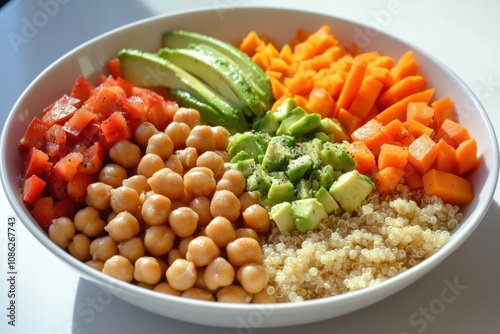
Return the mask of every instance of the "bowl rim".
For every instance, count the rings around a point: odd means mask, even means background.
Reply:
[[[194,307],[208,311],[226,311],[232,310],[255,311],[256,305],[250,304],[235,304],[201,301],[161,294],[132,284],[119,281],[87,266],[53,243],[42,230],[24,210],[18,206],[19,190],[10,188],[5,171],[7,159],[6,142],[8,138],[9,128],[14,118],[14,111],[18,109],[24,99],[28,97],[31,90],[42,77],[56,67],[65,59],[101,39],[125,30],[132,29],[157,21],[166,20],[173,16],[197,14],[203,12],[212,12],[217,9],[207,7],[193,10],[185,10],[152,16],[126,24],[108,31],[90,39],[62,55],[36,76],[34,80],[28,85],[10,110],[2,130],[1,139],[1,157],[0,161],[1,179],[4,191],[9,202],[16,215],[33,236],[62,261],[73,267],[80,275],[95,281],[101,282],[116,292],[123,292],[127,294],[141,294],[160,302],[172,303],[172,305]],[[377,33],[382,37],[391,39],[420,53],[435,63],[452,78],[460,82],[475,106],[480,112],[485,124],[488,135],[492,142],[493,160],[492,172],[484,186],[486,199],[478,203],[477,209],[462,224],[468,223],[453,236],[445,245],[429,258],[401,273],[376,285],[342,294],[296,303],[289,302],[273,304],[273,310],[286,312],[290,310],[312,306],[326,306],[334,301],[344,302],[361,295],[368,296],[383,294],[388,297],[384,292],[390,290],[394,286],[400,286],[394,293],[411,284],[414,280],[406,284],[408,278],[423,269],[430,271],[463,243],[479,224],[490,206],[498,180],[499,162],[499,150],[496,135],[488,115],[475,95],[462,79],[438,59],[420,47],[381,30]],[[293,12],[298,14],[305,13],[340,21],[354,26],[368,27],[361,22],[330,14],[312,10],[296,9],[290,9],[278,6],[237,6],[231,9],[237,11],[256,10]]]

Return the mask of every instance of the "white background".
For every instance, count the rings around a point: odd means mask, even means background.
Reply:
[[[429,274],[401,292],[372,306],[345,316],[309,325],[274,329],[244,328],[229,329],[199,326],[161,317],[137,308],[106,293],[80,277],[42,247],[25,229],[19,221],[17,224],[17,246],[16,327],[7,325],[7,276],[6,221],[14,213],[0,191],[0,333],[47,333],[51,334],[72,333],[216,333],[396,333],[500,333],[500,262],[498,258],[500,251],[500,195],[497,189],[494,200],[482,223],[474,233],[455,253]],[[500,134],[500,4],[497,0],[461,1],[364,0],[360,1],[334,0],[324,1],[305,0],[301,1],[273,1],[272,6],[294,7],[329,13],[373,26],[416,45],[435,56],[456,72],[475,93],[487,111],[496,130]],[[199,1],[164,1],[146,0],[138,1],[21,0],[11,2],[0,10],[0,125],[4,123],[6,116],[18,97],[34,77],[53,61],[81,43],[111,29],[133,21],[164,13],[200,8],[216,8],[222,11],[229,11],[235,6],[256,5],[263,6],[270,5],[270,1],[219,0]],[[9,38],[14,34],[22,35],[27,22],[33,22],[43,11],[50,14],[50,18],[35,30],[30,30],[25,42],[16,46]],[[459,287],[452,294],[449,284]]]

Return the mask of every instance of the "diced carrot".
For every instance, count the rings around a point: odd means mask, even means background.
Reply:
[[[457,147],[456,152],[456,157],[458,164],[457,169],[457,173],[461,175],[467,172],[477,166],[478,162],[477,151],[477,142],[473,137],[464,141]]]
[[[377,116],[379,112],[378,107],[375,105],[374,104],[369,112],[363,120],[364,124],[365,123]]]
[[[430,88],[421,92],[416,93],[408,96],[397,102],[392,105],[379,113],[376,117],[382,124],[386,124],[394,119],[398,119],[402,121],[406,120],[407,107],[410,102],[424,102],[429,103],[434,93],[434,89]]]
[[[334,109],[334,102],[330,94],[323,88],[318,88],[314,87],[310,93],[309,98],[307,104],[307,109],[311,110],[312,112],[317,113],[324,117],[328,116]]]
[[[74,137],[78,137],[78,136],[86,126],[96,118],[96,115],[85,107],[82,107],[76,111],[69,120],[65,123],[63,127],[65,131],[69,134]]]
[[[68,183],[67,186],[67,191],[69,198],[76,202],[83,203],[85,200],[86,195],[87,187],[95,181],[93,177],[87,174],[80,173],[76,173]]]
[[[391,121],[386,125],[386,130],[390,136],[394,141],[398,142],[402,140],[410,134],[409,132],[402,122],[398,119],[395,119]]]
[[[377,68],[384,68],[388,70],[392,68],[395,62],[395,61],[392,57],[384,55],[379,55],[379,56],[369,61],[367,65],[367,69],[372,70],[370,69]]]
[[[41,177],[45,170],[47,162],[49,161],[49,156],[44,152],[40,150],[35,147],[32,147],[27,156],[25,160],[22,178],[24,179],[28,178],[33,175]]]
[[[380,151],[380,147],[384,144],[389,143],[394,143],[392,139],[387,132],[385,126],[375,119],[372,119],[360,127],[351,134],[352,141],[359,141],[364,142],[367,147],[371,150],[376,157],[377,157]]]
[[[440,139],[436,144],[437,154],[435,160],[433,164],[433,168],[444,172],[451,173],[457,173],[458,169],[458,162],[456,154],[455,149],[444,140]]]
[[[404,53],[395,65],[391,70],[391,75],[396,83],[397,82],[408,76],[416,75],[418,70],[417,64],[413,56],[413,51],[409,50]]]
[[[304,96],[298,95],[294,95],[296,96],[293,96],[296,101],[297,105],[303,108],[307,111],[310,112],[310,111],[307,107],[307,100]]]
[[[434,110],[434,120],[433,120],[435,129],[438,129],[446,119],[452,119],[453,115],[453,108],[452,101],[450,97],[446,97],[435,101],[431,104],[431,106]]]
[[[289,96],[285,95],[283,95],[279,98],[272,104],[271,109],[274,112],[285,100],[289,98]]]
[[[51,126],[54,124],[62,124],[71,118],[77,109],[76,105],[80,103],[80,100],[69,96],[65,94],[50,106],[44,109],[42,119],[47,125]]]
[[[65,156],[60,159],[54,166],[54,172],[56,173],[66,181],[70,181],[77,172],[79,166],[83,159],[83,155],[78,152],[70,152]]]
[[[375,157],[368,147],[362,142],[358,141],[354,141],[348,145],[347,150],[356,162],[356,170],[363,174],[375,172],[377,169]]]
[[[307,71],[300,72],[288,80],[285,80],[285,86],[289,92],[293,95],[309,95],[314,86],[314,82],[313,77],[316,71],[310,70],[305,70]]]
[[[445,119],[437,131],[435,136],[435,140],[437,141],[442,138],[449,144],[455,148],[457,148],[461,143],[470,138],[467,128],[455,121],[449,119]]]
[[[281,81],[273,77],[270,77],[270,81],[273,94],[274,98],[277,99],[281,98],[283,95],[287,95],[288,96],[290,94],[288,90],[283,84]]]
[[[38,176],[33,174],[25,180],[24,179],[22,190],[22,197],[24,202],[33,206],[38,199],[39,199],[43,192],[46,185],[46,182]]]
[[[403,123],[408,132],[415,137],[418,137],[424,134],[430,137],[433,137],[434,133],[434,129],[423,124],[415,119],[411,119],[407,120]]]
[[[473,191],[471,183],[466,179],[458,175],[441,171],[434,169],[432,169],[423,175],[423,184],[425,193],[429,196],[435,195],[443,200],[443,202],[455,205],[465,205],[469,203],[473,200]]]
[[[251,57],[255,52],[256,48],[260,45],[261,41],[258,35],[255,31],[250,31],[243,39],[239,46],[240,50],[241,50]]]
[[[412,164],[408,163],[405,168],[405,173],[403,176],[404,181],[407,186],[412,190],[416,190],[424,188],[423,187],[423,182],[422,177],[416,170],[413,166]]]
[[[381,147],[379,156],[378,157],[378,169],[382,170],[388,167],[394,167],[399,169],[404,170],[406,165],[408,162],[408,150],[404,147],[398,145],[388,144],[383,144]]]
[[[352,65],[337,102],[335,112],[338,113],[341,108],[349,110],[351,104],[359,90],[362,84],[365,74],[367,65],[366,61],[361,58],[355,58]]]
[[[409,155],[408,160],[415,168],[421,175],[425,174],[432,166],[433,163],[437,154],[436,144],[433,139],[426,135],[422,135],[414,140],[408,148]]]
[[[46,133],[49,129],[49,125],[40,119],[35,116],[30,123],[23,137],[18,144],[18,149],[21,151],[28,152],[33,146],[43,151],[45,150],[46,140]]]
[[[338,111],[337,118],[340,123],[341,123],[349,135],[350,135],[361,126],[363,125],[363,119],[362,119],[358,116],[348,111],[343,108],[342,108]]]
[[[405,172],[404,170],[394,167],[390,166],[383,169],[373,174],[372,179],[375,183],[376,189],[379,193],[385,193],[396,190],[397,186],[401,180]]]
[[[386,108],[401,100],[406,97],[425,90],[427,83],[426,79],[424,77],[415,75],[416,76],[409,76],[395,83],[380,95],[380,97],[377,101],[377,104],[382,108]]]
[[[390,74],[390,70],[384,67],[372,67],[368,69],[367,70],[367,75],[371,75],[372,76],[383,84],[383,91],[387,90],[388,89],[392,86],[392,78]]]
[[[353,114],[363,119],[367,116],[374,105],[377,98],[384,84],[373,77],[373,76],[368,75],[364,77],[364,78],[358,92],[352,102],[349,111]]]
[[[434,109],[424,102],[409,102],[407,109],[407,113],[406,120],[415,120],[422,124],[426,126],[430,126],[433,121],[434,115]]]
[[[95,86],[94,84],[87,80],[82,76],[80,75],[76,80],[73,86],[71,91],[70,96],[77,99],[82,103],[86,101],[90,96]],[[82,105],[78,105],[79,108]]]
[[[114,112],[108,119],[104,120],[101,124],[101,129],[106,141],[110,143],[114,143],[122,139],[129,139],[132,135],[131,131],[128,126],[127,122],[124,116],[119,112]]]
[[[252,56],[252,60],[262,69],[265,71],[268,69],[269,65],[269,60],[265,54],[261,52],[257,52]]]
[[[317,30],[308,36],[306,40],[302,42],[295,45],[294,49],[294,53],[293,57],[297,60],[309,59],[322,53],[326,50],[332,46],[339,44],[339,41],[335,39],[331,33],[330,26],[324,25]]]
[[[272,71],[273,71],[286,74],[288,70],[289,66],[283,59],[276,57],[272,57],[274,58],[270,58],[270,61],[269,66],[267,72]]]
[[[33,216],[36,222],[43,228],[48,228],[52,224],[52,220],[55,218],[54,209],[54,199],[51,197],[41,197],[35,202],[33,212]]]
[[[281,48],[280,52],[279,57],[284,60],[287,64],[290,64],[292,61],[292,54],[293,52],[291,47],[290,44],[286,44]]]

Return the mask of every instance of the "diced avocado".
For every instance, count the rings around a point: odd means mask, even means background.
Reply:
[[[314,137],[319,139],[324,142],[334,142],[334,135],[332,134],[327,134],[323,132],[316,132],[314,135]]]
[[[301,107],[297,107],[289,111],[288,115],[282,120],[278,129],[276,132],[276,135],[290,135],[290,126],[296,122],[297,121],[298,121],[307,114],[305,110]]]
[[[354,159],[350,156],[348,152],[337,144],[328,142],[324,142],[323,147],[320,153],[321,160],[323,165],[327,164],[332,165],[334,170],[338,170],[344,172],[350,171],[355,169],[356,163]]]
[[[329,191],[332,196],[344,210],[351,212],[357,209],[361,203],[375,188],[373,181],[367,176],[360,173],[356,170],[343,173],[333,184],[330,188]]]
[[[250,159],[254,161],[253,157],[247,152],[245,151],[239,151],[235,156],[231,158],[230,162],[233,163],[235,163],[239,161],[244,161]]]
[[[295,196],[294,192],[295,192],[294,186],[291,181],[285,178],[286,177],[281,178],[273,177],[271,180],[271,185],[267,193],[268,202],[267,205],[270,205],[286,201],[290,201],[294,200]]]
[[[209,36],[198,33],[180,30],[172,30],[164,33],[162,37],[162,43],[164,47],[175,48],[186,48],[191,45],[198,44],[207,48],[215,50],[225,57],[244,73],[251,84],[256,93],[259,94],[260,100],[264,102],[264,111],[270,108],[273,97],[269,78],[265,72],[246,54],[235,46],[231,44]]]
[[[311,198],[312,196],[312,185],[310,180],[304,179],[300,179],[296,185],[296,196],[298,199],[302,199]]]
[[[275,134],[279,127],[279,123],[275,115],[276,114],[270,111],[269,111],[264,114],[264,115],[260,117],[255,120],[252,127],[254,130],[270,134]]]
[[[231,164],[232,168],[241,172],[245,178],[247,178],[254,173],[257,168],[258,168],[256,163],[254,159],[251,158],[243,160],[239,160]]]
[[[235,157],[235,156],[241,152],[245,152],[251,157],[258,163],[261,163],[264,155],[267,148],[267,141],[264,134],[252,132],[245,132],[243,133],[238,133],[230,137],[228,152],[231,158]]]
[[[317,192],[315,193],[315,197],[323,206],[327,214],[329,214],[333,212],[339,208],[339,206],[335,199],[334,199],[325,187],[321,186]]]
[[[307,174],[311,169],[313,165],[311,156],[307,155],[303,155],[290,161],[286,171],[287,175],[291,182],[295,184]]]
[[[301,232],[305,232],[313,230],[318,228],[320,223],[324,220],[327,219],[328,215],[325,210],[322,204],[315,198],[307,198],[293,201],[292,204],[293,217],[294,219],[296,229]]]
[[[267,172],[262,169],[258,164],[257,167],[252,174],[249,175],[246,181],[247,185],[247,189],[250,191],[258,191],[263,194],[267,194],[268,191],[271,186],[271,180]]]
[[[282,202],[271,207],[270,213],[270,217],[276,224],[281,233],[289,232],[295,229],[295,223],[292,211],[292,204],[289,202]]]
[[[297,107],[297,103],[295,99],[293,98],[288,98],[283,101],[281,105],[279,105],[274,113],[275,116],[278,121],[279,122],[283,121],[285,118],[289,116],[291,111]]]
[[[327,189],[329,189],[335,180],[336,178],[334,174],[334,170],[332,166],[330,165],[324,165],[320,171],[319,180],[320,184]]]
[[[293,136],[297,136],[306,134],[312,132],[320,126],[321,119],[321,115],[316,113],[312,113],[304,116],[292,124],[290,126],[288,130],[288,134]]]
[[[262,167],[267,170],[272,171],[280,170],[281,171],[285,170],[290,158],[293,158],[292,148],[294,141],[293,137],[285,136],[275,136],[277,137],[272,137],[268,144],[265,154],[262,161]]]
[[[308,155],[311,157],[312,165],[312,169],[318,169],[321,163],[320,153],[322,149],[323,141],[317,138],[313,138],[307,141],[298,143],[297,148],[297,155]]]
[[[350,141],[350,137],[342,125],[337,119],[329,118],[323,118],[321,121],[320,128],[319,126],[319,131],[326,133],[328,135],[332,134],[335,142],[348,141]]]

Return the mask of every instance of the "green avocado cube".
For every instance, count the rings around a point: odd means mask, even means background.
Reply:
[[[306,199],[295,200],[292,204],[292,208],[295,225],[296,229],[301,232],[305,232],[313,230],[318,228],[320,223],[329,217],[325,210],[322,204],[315,198],[308,198]]]
[[[329,192],[338,203],[342,209],[351,212],[355,210],[360,206],[362,202],[375,188],[373,181],[367,176],[360,173],[356,170],[354,170],[343,174],[336,180],[330,188]]]
[[[270,217],[276,224],[281,233],[289,232],[295,229],[295,223],[292,210],[292,204],[289,202],[282,202],[271,207],[270,213]]]

